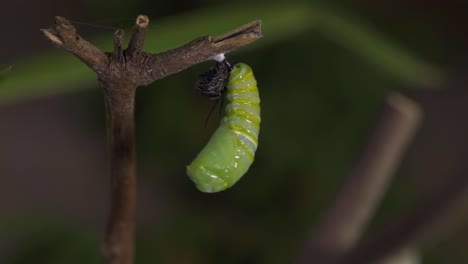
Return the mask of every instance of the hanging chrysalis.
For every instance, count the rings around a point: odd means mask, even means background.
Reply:
[[[221,55],[222,60],[218,60],[216,66],[203,75],[197,85],[197,90],[211,99],[217,99],[224,95],[226,103],[225,114],[221,121],[219,126],[206,145],[191,164],[187,168],[187,173],[200,191],[210,193],[222,191],[234,185],[248,170],[254,160],[255,152],[257,148],[260,125],[260,100],[256,82],[251,68],[243,63],[236,64],[232,67]]]

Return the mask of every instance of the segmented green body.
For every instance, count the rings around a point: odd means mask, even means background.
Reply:
[[[256,81],[250,66],[240,63],[235,65],[230,73],[227,85],[225,116],[205,147],[187,168],[187,173],[194,182],[199,190],[203,192],[218,192],[227,189],[233,185],[246,173],[253,161],[258,142],[258,137],[260,126],[260,100]]]

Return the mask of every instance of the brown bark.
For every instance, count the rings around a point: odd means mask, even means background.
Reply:
[[[228,53],[253,42],[262,37],[261,30],[261,21],[257,20],[217,37],[206,36],[200,37],[178,48],[156,54],[150,54],[143,51],[145,33],[149,24],[148,17],[141,15],[136,18],[136,23],[127,49],[122,49],[123,30],[117,30],[114,35],[114,51],[110,53],[101,51],[78,35],[74,26],[66,19],[62,17],[56,17],[56,24],[54,28],[41,30],[53,44],[70,52],[96,72],[100,84],[103,89],[107,110],[108,134],[110,151],[111,191],[112,202],[108,222],[104,247],[105,264],[132,264],[134,259],[135,208],[136,204],[136,163],[134,129],[134,100],[136,88],[143,85],[147,85],[155,81],[183,70],[198,63],[208,60],[221,53]]]

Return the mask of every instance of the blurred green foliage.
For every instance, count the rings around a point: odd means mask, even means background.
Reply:
[[[212,35],[220,34],[228,30],[252,20],[260,18],[264,21],[263,30],[266,37],[255,46],[257,48],[266,46],[276,42],[285,40],[300,33],[306,33],[312,26],[328,37],[357,53],[363,58],[372,62],[383,70],[406,82],[431,86],[439,80],[441,73],[432,67],[410,55],[406,52],[391,45],[379,35],[352,19],[342,15],[338,15],[329,10],[308,4],[292,4],[288,5],[254,6],[246,9],[235,6],[229,6],[203,9],[181,15],[168,17],[155,23],[146,40],[146,51],[151,52],[158,52],[179,46],[201,35],[206,35],[208,30]],[[56,51],[15,63],[15,69],[4,82],[0,90],[0,102],[7,102],[88,87],[95,81],[95,76],[85,65],[63,51]],[[103,50],[112,50],[112,43],[109,35],[90,41]]]
[[[205,98],[195,96],[191,90],[198,74],[206,70],[212,63],[207,62],[160,81],[146,88],[140,88],[137,95],[137,133],[139,166],[149,173],[154,184],[172,190],[176,205],[172,206],[171,213],[160,216],[152,226],[139,232],[137,246],[137,263],[289,263],[332,196],[342,178],[350,168],[388,90],[406,84],[414,84],[424,87],[435,86],[442,74],[439,70],[398,48],[366,24],[349,14],[337,13],[332,9],[304,3],[287,5],[268,5],[246,8],[234,5],[205,9],[197,9],[153,22],[147,38],[146,47],[147,52],[156,52],[179,46],[194,38],[208,33],[216,35],[258,18],[263,19],[264,39],[229,56],[230,60],[246,62],[251,65],[258,81],[262,100],[262,127],[256,160],[249,172],[234,188],[215,195],[200,194],[185,174],[185,167],[202,147],[217,124],[215,117],[205,130],[202,124],[211,106]],[[55,51],[14,64],[14,68],[0,85],[0,103],[9,103],[50,94],[97,86],[94,74],[80,62],[64,51]],[[50,220],[29,228],[17,228],[29,242],[28,247],[19,249],[13,255],[11,263],[99,263],[99,237],[89,231],[64,224],[51,224]],[[399,179],[383,206],[395,211],[403,199],[408,207],[416,196],[412,183]],[[90,120],[94,121],[97,129],[102,129],[103,120],[95,117],[96,112],[102,112],[102,103],[90,104]],[[111,33],[90,41],[106,51],[111,49]],[[88,98],[98,98],[99,90],[82,92]],[[11,228],[11,225],[3,224],[0,228]]]
[[[46,217],[35,214],[34,215],[22,216],[19,221],[5,222],[5,218],[0,224],[0,227],[6,227],[1,230],[3,237],[8,237],[11,244],[25,245],[23,247],[10,249],[6,259],[2,259],[2,263],[6,263],[25,264],[29,263],[48,264],[58,264],[67,263],[71,264],[78,263],[99,263],[101,259],[99,241],[96,235],[84,229],[70,219],[64,219],[58,216],[53,217],[49,216]]]

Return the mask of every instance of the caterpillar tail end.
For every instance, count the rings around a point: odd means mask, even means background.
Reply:
[[[226,190],[228,188],[232,186],[230,184],[219,177],[211,173],[203,166],[198,166],[188,165],[186,168],[186,173],[195,184],[198,190],[205,193],[214,193]]]

